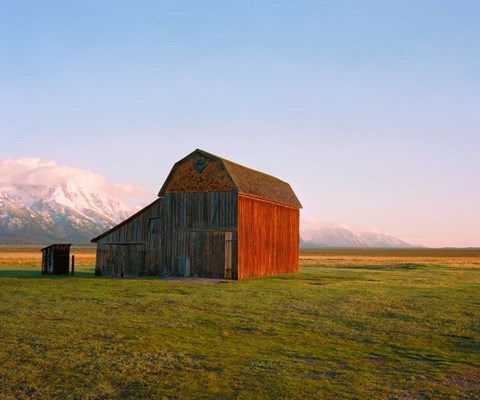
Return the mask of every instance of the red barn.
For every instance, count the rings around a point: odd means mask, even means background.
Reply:
[[[159,199],[125,221],[91,241],[97,243],[97,256],[96,271],[97,275],[120,276],[164,275],[177,276],[193,276],[215,278],[238,279],[298,272],[299,240],[299,211],[301,204],[289,184],[274,177],[248,168],[201,150],[196,150],[174,165],[159,193]]]

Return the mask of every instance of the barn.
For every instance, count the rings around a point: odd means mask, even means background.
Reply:
[[[298,272],[299,240],[299,211],[302,206],[289,184],[277,178],[243,166],[204,151],[197,149],[174,165],[158,195],[158,199],[131,217],[92,240],[97,246],[96,275],[121,277],[158,276],[198,277],[232,279],[242,279],[288,273]]]

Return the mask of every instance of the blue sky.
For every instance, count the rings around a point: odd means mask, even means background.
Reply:
[[[115,182],[141,184],[155,191],[159,189],[173,163],[198,147],[289,181],[304,205],[303,216],[315,223],[330,222],[389,233],[407,241],[435,246],[480,246],[480,32],[480,1],[190,1],[0,1],[0,159],[34,156],[98,172]]]

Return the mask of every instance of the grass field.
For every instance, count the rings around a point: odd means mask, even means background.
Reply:
[[[402,399],[480,399],[480,250],[329,250],[302,252],[300,274],[228,283],[188,283],[155,279],[106,279],[93,276],[94,256],[92,249],[71,248],[76,256],[76,276],[48,277],[40,275],[40,253],[38,249],[0,248],[0,399],[7,399]]]

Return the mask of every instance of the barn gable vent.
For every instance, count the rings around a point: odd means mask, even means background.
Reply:
[[[195,164],[194,167],[197,172],[200,173],[204,170],[207,165],[207,163],[205,159],[198,159]]]

